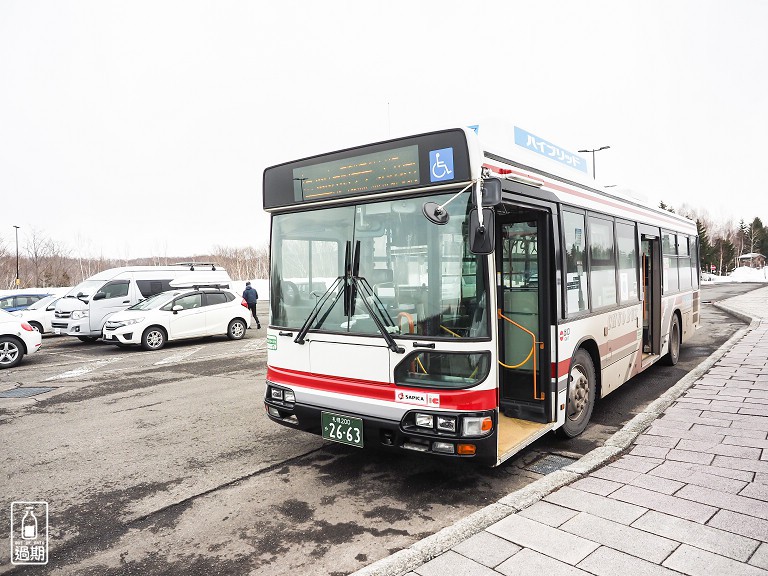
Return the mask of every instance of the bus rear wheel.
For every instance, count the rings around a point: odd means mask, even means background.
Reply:
[[[565,421],[558,431],[561,436],[568,438],[572,438],[581,434],[589,422],[594,405],[596,390],[596,380],[594,364],[590,355],[585,349],[579,349],[573,357],[569,373],[568,392]]]
[[[679,360],[680,349],[681,345],[680,330],[679,320],[677,314],[673,314],[669,335],[669,351],[662,359],[663,363],[669,366],[673,366],[677,364]]]

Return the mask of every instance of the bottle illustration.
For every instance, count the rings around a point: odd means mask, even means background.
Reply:
[[[22,539],[29,540],[37,539],[38,525],[37,519],[33,512],[33,507],[26,507],[24,515],[22,519]]]

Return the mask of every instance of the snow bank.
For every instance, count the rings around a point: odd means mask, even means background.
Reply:
[[[702,274],[702,284],[713,283],[726,283],[730,282],[749,283],[755,282],[762,283],[768,283],[768,267],[758,269],[747,267],[738,267],[726,276],[722,276],[706,273]]]

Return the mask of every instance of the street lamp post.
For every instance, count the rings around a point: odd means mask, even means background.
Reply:
[[[595,170],[595,152],[604,150],[610,148],[610,146],[604,146],[597,149],[593,149],[589,150],[585,149],[584,150],[580,150],[577,152],[584,153],[591,153],[592,155],[593,173],[593,179],[597,178],[596,177]]]
[[[18,235],[19,226],[14,225],[15,230],[16,248],[16,286],[17,290],[20,286],[19,265]]]

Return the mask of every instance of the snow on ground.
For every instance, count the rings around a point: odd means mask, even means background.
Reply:
[[[726,276],[722,276],[706,273],[702,274],[702,283],[719,282],[759,282],[768,283],[768,266],[761,269],[757,269],[748,267],[740,267],[735,269]]]

